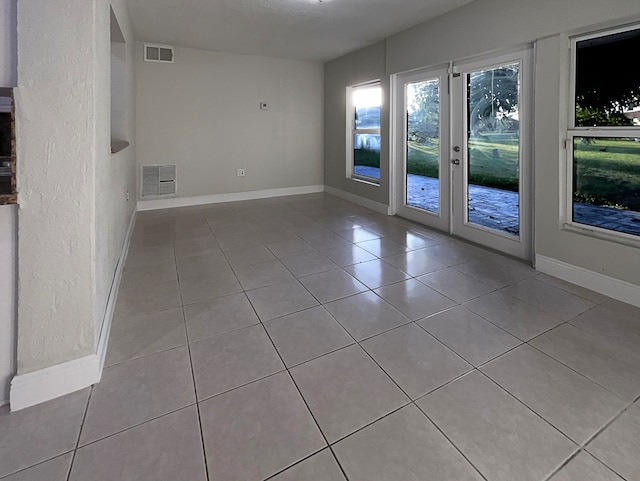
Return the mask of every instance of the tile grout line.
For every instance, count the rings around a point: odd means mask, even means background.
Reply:
[[[95,387],[93,384],[90,389],[80,427],[73,452],[66,479],[66,481],[70,481],[71,475],[77,452],[78,451],[81,437],[88,414],[90,403]]]
[[[574,444],[577,448],[558,468],[553,471],[551,475],[544,479],[549,480],[552,476],[556,474],[582,451],[586,452],[612,471],[617,474],[619,474],[604,462],[586,450],[587,445],[589,444],[598,436],[616,421],[635,404],[635,400],[630,402],[608,421],[591,435],[587,440],[581,443],[575,441],[523,401],[510,392],[504,387],[481,370],[477,369],[480,373],[506,393],[533,413],[546,423]],[[577,373],[588,380],[591,381],[590,379]]]
[[[414,406],[427,417],[427,418],[454,448],[479,474],[483,479],[487,479],[473,463],[462,452],[423,411],[417,404],[416,401],[449,384],[469,374],[475,369],[470,363],[471,369],[450,380],[446,383],[420,396],[414,400],[386,371],[360,343],[352,336],[355,342],[360,348],[372,361],[393,383],[406,397],[409,401],[381,417],[377,418],[356,430],[341,438],[335,441],[332,446],[343,440],[348,438],[370,426],[410,405]],[[406,326],[412,323],[417,325],[415,320],[409,323],[393,328],[387,332]],[[344,328],[338,320],[334,318],[340,325]],[[437,342],[441,342],[440,341],[433,337]],[[431,333],[426,333],[432,337]],[[446,349],[450,349],[445,346]]]
[[[493,325],[511,336],[519,342],[518,344],[483,362],[477,365],[475,365],[453,349],[423,326],[419,324],[419,322],[459,307],[465,307],[461,304],[458,305],[430,315],[412,322],[416,324],[421,329],[431,336],[441,344],[469,364],[475,369],[479,369],[485,366],[489,363],[526,344],[526,342],[498,326]]]
[[[619,418],[627,412],[634,406],[637,401],[635,400],[630,402],[608,421],[581,445],[580,447],[586,451],[588,445],[590,444],[601,434],[614,423],[619,420]],[[603,462],[605,465],[607,464]]]
[[[530,411],[537,417],[556,431],[573,444],[579,448],[580,448],[580,444],[572,439],[567,434],[563,432],[526,403],[520,399],[510,392],[496,381],[490,377],[485,373],[479,369],[476,369],[480,374],[512,398],[518,403]]]
[[[262,478],[262,481],[269,481],[281,474],[299,465],[308,460],[312,457],[320,453],[329,447],[324,447],[319,450],[315,451],[301,459],[279,471],[265,478]]]
[[[182,306],[181,307],[183,324],[187,345],[186,345],[189,358],[189,362],[193,387],[195,405],[198,422],[199,431],[202,450],[204,468],[206,480],[210,480],[205,444],[199,403],[198,402],[198,395],[192,358],[191,347],[184,309],[184,301],[182,297],[182,290],[180,287],[180,280],[179,283],[179,288]],[[174,246],[174,258],[177,268],[177,260]],[[199,209],[200,214],[204,217]]]
[[[574,441],[522,401],[517,398],[480,370],[481,367],[509,352],[527,343],[520,339],[520,344],[476,367],[450,348],[436,337],[431,334],[424,328],[418,324],[417,320],[411,322],[420,328],[447,349],[472,366],[472,369],[462,374],[442,385],[437,387],[431,391],[420,396],[414,400],[410,397],[384,369],[358,341],[354,339],[355,341],[361,348],[372,360],[396,385],[411,401],[418,409],[425,414],[432,424],[437,427],[440,432],[444,435],[444,434],[436,424],[428,416],[424,411],[417,406],[416,401],[425,397],[449,384],[456,381],[472,372],[477,371],[480,373],[503,390],[518,402],[536,415],[542,420],[556,430],[562,435],[578,446],[578,452],[581,448],[580,445]],[[446,438],[474,468],[482,475],[478,469],[446,435]],[[353,432],[341,439],[344,439],[367,427],[383,418],[380,418]],[[409,323],[398,326],[384,332],[387,333],[408,325]],[[458,304],[441,312],[463,305],[459,303]],[[435,313],[426,317],[427,318],[439,313]],[[336,319],[337,322],[344,328],[340,322]],[[407,406],[405,405],[395,411]],[[391,414],[390,412],[387,416]]]
[[[545,477],[542,481],[549,481],[557,474],[561,471],[571,462],[576,459],[576,458],[583,450],[579,446],[576,451],[559,465],[559,466],[552,470],[550,474]]]
[[[484,481],[490,481],[480,470],[462,451],[446,434],[441,427],[437,425],[431,417],[422,409],[418,406],[416,402],[412,402],[416,407],[427,419],[437,430],[449,443],[469,464],[479,475]],[[469,374],[474,371],[469,372],[460,377],[465,376]]]
[[[151,418],[131,425],[121,429],[121,430],[112,433],[78,447],[78,449],[82,449],[88,446],[90,446],[123,433],[139,427],[150,422],[155,421],[184,410],[188,408],[192,407],[196,405],[195,401],[194,403],[188,404],[164,413]]]
[[[621,399],[621,400],[625,400],[622,396],[609,388],[603,385],[599,382],[584,374],[548,353],[544,351],[536,346],[529,343],[532,341],[540,337],[545,334],[557,329],[566,324],[576,327],[568,323],[570,321],[566,321],[552,328],[525,342],[525,344],[558,363],[592,383]],[[593,335],[589,333],[588,334]]]
[[[313,420],[317,428],[324,440],[326,445],[330,450],[343,475],[347,481],[349,480],[344,469],[331,448],[331,446],[325,434],[321,428],[315,416],[310,408],[299,387],[281,355],[268,331],[262,322],[261,323],[263,328],[273,347],[286,370],[280,372],[286,372],[289,378],[293,384],[306,407],[309,414]],[[303,461],[304,459],[292,465],[286,467],[280,472],[283,472],[295,465]],[[270,478],[280,473],[276,473],[268,478]],[[259,317],[254,307],[255,314]]]
[[[75,442],[75,446],[70,450],[47,458],[13,472],[0,476],[0,480],[8,479],[8,478],[17,474],[22,473],[30,469],[48,462],[62,457],[71,453],[72,456],[65,480],[69,481],[76,453],[79,448],[79,443],[84,423],[86,419],[90,399],[94,386],[92,386],[88,389],[90,390],[85,407],[80,425],[79,431]]]
[[[210,477],[204,437],[200,408],[198,399],[197,388],[195,380],[195,374],[193,368],[193,362],[191,352],[191,345],[187,343],[193,385],[194,389],[195,404],[198,421],[198,424],[203,456],[203,461],[206,479],[210,481]],[[186,323],[185,325],[185,331],[186,329]]]
[[[388,413],[384,416],[373,421],[355,431],[340,439],[336,443],[343,440],[381,420],[410,405],[415,406],[444,437],[450,444],[469,464],[483,479],[488,480],[477,467],[467,457],[452,440],[447,437],[437,424],[431,420],[418,405],[416,401],[423,398],[445,386],[458,380],[467,375],[476,369],[470,363],[471,369],[450,380],[446,383],[418,397],[414,400],[387,372],[360,343],[356,342],[361,349],[372,361],[397,387],[407,398],[409,402]],[[405,324],[402,326],[397,326],[396,329],[410,324]],[[418,327],[415,321],[410,321]],[[426,333],[432,337],[432,334]],[[445,346],[446,350],[450,348]],[[434,336],[437,342],[439,342]]]

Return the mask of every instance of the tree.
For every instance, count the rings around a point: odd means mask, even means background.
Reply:
[[[470,75],[468,87],[469,107],[469,126],[472,136],[476,136],[482,130],[496,131],[517,130],[518,124],[519,70],[518,65],[516,64],[493,69],[475,72]]]
[[[576,126],[628,126],[633,125],[633,121],[620,111],[612,110],[601,107],[583,107],[577,103],[576,106]]]
[[[439,91],[439,81],[435,80],[430,80],[412,84],[411,85],[413,96],[412,104],[408,106],[409,132],[417,137],[422,141],[428,138],[437,138],[439,135],[439,106],[440,102]]]
[[[576,107],[576,126],[610,126],[633,125],[632,121],[625,116],[624,112],[640,106],[640,81],[637,75],[633,73],[634,56],[640,49],[640,30],[635,30],[579,41],[576,47],[576,81],[575,85]]]

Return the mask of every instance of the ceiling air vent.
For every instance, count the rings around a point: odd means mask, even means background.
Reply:
[[[149,62],[172,63],[174,62],[174,47],[165,45],[149,44],[144,44],[144,60]]]
[[[176,165],[142,165],[141,179],[142,177],[141,198],[176,195]]]

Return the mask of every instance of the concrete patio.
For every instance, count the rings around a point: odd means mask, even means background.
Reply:
[[[473,223],[515,235],[519,234],[518,208],[519,206],[518,193],[499,189],[475,185],[469,185],[469,221]],[[574,207],[574,221],[579,223],[630,234],[640,235],[640,212],[576,203]],[[438,179],[408,173],[407,180],[407,205],[433,212],[438,212],[438,202],[439,192]],[[360,175],[379,179],[379,168],[364,166],[357,166],[354,172]]]

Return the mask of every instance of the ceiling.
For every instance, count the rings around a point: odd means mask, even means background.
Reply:
[[[325,61],[374,43],[392,34],[471,2],[473,0],[128,0],[129,11],[136,40],[200,49],[285,58]]]

